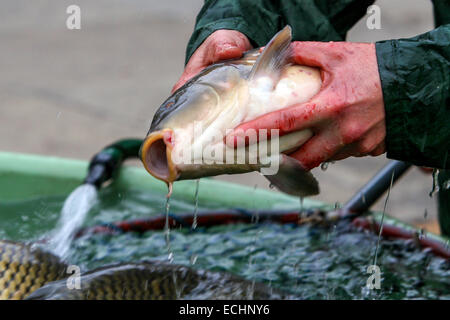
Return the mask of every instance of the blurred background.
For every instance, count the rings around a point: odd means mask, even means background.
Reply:
[[[127,137],[144,137],[154,112],[170,93],[171,88],[183,71],[185,48],[194,26],[195,18],[202,5],[203,0],[90,0],[53,1],[1,0],[0,8],[0,151],[8,151],[86,159],[114,140]],[[348,34],[348,41],[370,42],[379,40],[414,36],[433,28],[432,3],[428,0],[380,0],[375,3],[381,7],[381,30],[368,30],[365,16]],[[432,178],[415,168],[403,177],[392,190],[387,209],[390,214],[402,220],[436,230],[436,201],[428,196],[432,186]],[[388,161],[384,156],[373,158],[351,158],[328,166],[326,172],[318,168],[313,171],[321,185],[321,194],[314,198],[331,203],[344,203]],[[237,175],[217,178],[267,189],[268,181],[257,174]],[[81,30],[67,30],[66,25],[66,9],[71,3],[81,7]],[[374,208],[383,210],[384,198]]]

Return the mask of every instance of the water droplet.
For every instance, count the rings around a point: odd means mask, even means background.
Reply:
[[[303,208],[304,198],[302,197],[299,198],[300,202],[300,214],[303,213]]]
[[[425,237],[425,229],[421,228],[418,232],[418,239],[421,240]]]
[[[391,189],[393,184],[394,174],[396,172],[393,172],[391,176],[390,186],[389,186],[384,205],[381,220],[379,226],[379,232],[375,250],[374,259],[373,265],[377,265],[377,260],[379,248],[383,227],[385,214],[388,201],[390,194]]]
[[[253,199],[253,205],[254,211],[252,212],[251,223],[255,223],[255,224],[259,222],[259,212],[258,207],[256,201],[256,197],[252,197]],[[256,183],[254,186],[253,192],[255,193],[257,189],[258,185]]]
[[[248,267],[251,268],[252,266],[253,258],[251,255],[248,261]]]
[[[320,167],[321,167],[322,172],[323,171],[326,171],[328,169],[329,163],[330,162],[323,162]]]
[[[437,177],[438,177],[439,170],[435,169],[433,169],[432,178],[432,188],[429,194],[429,197],[432,198],[435,192],[439,191],[438,181]]]
[[[168,197],[166,198],[165,211],[165,218],[166,216],[164,231],[166,240],[166,244],[169,249],[170,247],[170,232],[169,219],[170,201],[170,197]]]
[[[197,179],[196,182],[195,197],[195,203],[193,219],[192,225],[191,227],[193,230],[196,229],[197,225],[198,212],[198,208],[199,190],[199,185],[200,179]]]
[[[169,216],[171,190],[169,190],[169,193],[166,198],[165,210],[165,214],[166,218],[165,223],[164,232],[167,249],[168,253],[169,251],[168,259],[171,263],[173,260],[173,253],[171,249],[170,236]]]
[[[166,244],[167,247],[170,248],[170,228],[165,228],[164,233]]]
[[[426,141],[427,143],[427,132],[426,132],[422,139],[421,139],[422,141],[421,142],[420,151],[423,152],[424,152]]]
[[[450,189],[450,180],[448,180],[444,182],[443,185],[444,190],[446,190]]]
[[[190,264],[193,265],[196,263],[198,256],[199,255],[194,254],[192,256],[191,254],[190,260]]]
[[[368,298],[370,296],[371,292],[371,291],[368,287],[367,285],[366,285],[362,287],[362,291],[361,291],[363,298]]]

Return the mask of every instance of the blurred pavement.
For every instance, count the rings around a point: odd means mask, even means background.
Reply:
[[[202,4],[201,0],[160,1],[156,0],[104,0],[50,1],[2,0],[0,6],[0,150],[31,153],[87,159],[104,146],[119,138],[130,137],[144,137],[154,112],[167,96],[183,69],[185,46],[192,31],[196,15]],[[412,36],[433,29],[431,0],[385,0],[376,2],[381,8],[381,30],[367,30],[364,17],[349,33],[349,40],[367,42],[385,39]],[[383,156],[378,158],[349,159],[330,165],[327,171],[313,170],[321,183],[322,193],[316,198],[331,203],[343,203],[378,170],[387,162]],[[435,201],[428,196],[432,183],[431,177],[423,174],[414,168],[392,190],[387,212],[408,222],[425,223],[436,217]],[[81,7],[81,30],[68,30],[65,23],[67,16],[66,7],[74,3]],[[267,180],[256,174],[219,178],[264,188],[268,187]],[[380,201],[375,208],[382,210],[384,201]]]

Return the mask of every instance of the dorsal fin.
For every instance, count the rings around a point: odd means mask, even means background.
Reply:
[[[292,38],[291,28],[288,24],[285,28],[280,31],[271,39],[262,52],[255,63],[251,71],[249,76],[249,80],[261,76],[274,76],[278,78],[281,68],[285,63],[290,54],[290,45]]]

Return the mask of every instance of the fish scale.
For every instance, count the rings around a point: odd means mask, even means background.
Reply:
[[[100,299],[115,299],[119,300],[128,299],[153,299],[157,300],[166,299],[244,299],[252,295],[260,299],[281,298],[280,294],[271,294],[273,290],[261,284],[255,284],[253,289],[253,282],[244,280],[228,274],[193,270],[188,268],[189,267],[149,262],[123,264],[96,269],[81,276],[81,290],[67,290],[65,279],[49,283],[29,296],[29,299],[71,299],[87,299],[91,300]],[[107,283],[113,284],[111,290],[102,288]],[[148,280],[151,285],[145,285]]]
[[[120,264],[98,268],[80,275],[81,289],[69,289],[67,285],[67,265],[59,260],[59,258],[39,248],[34,248],[30,245],[3,240],[0,240],[0,299],[25,299],[102,300],[183,299],[244,299],[252,295],[261,299],[277,299],[285,296],[262,284],[257,284],[226,273],[212,272],[192,269],[188,267],[156,262],[147,262]]]
[[[66,265],[58,260],[58,258],[50,254],[39,249],[32,249],[30,245],[16,243],[4,240],[0,240],[0,299],[22,299],[28,296],[32,292],[49,282],[63,278],[66,267]]]

